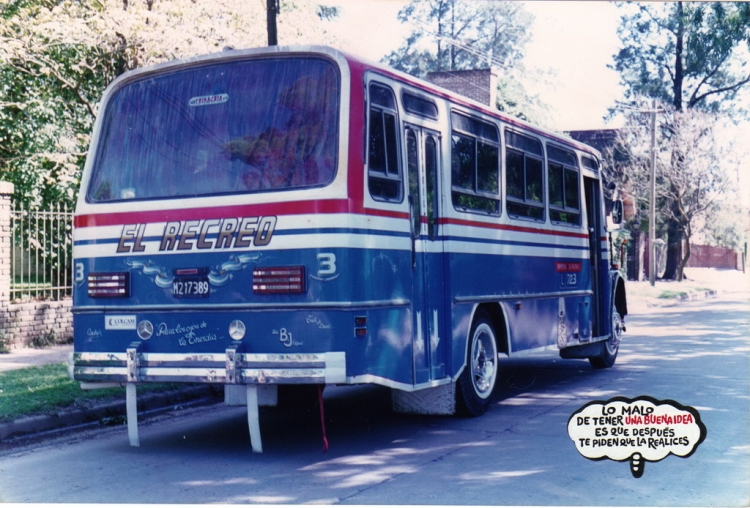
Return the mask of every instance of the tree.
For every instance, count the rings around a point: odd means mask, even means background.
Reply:
[[[689,109],[738,113],[737,96],[750,81],[750,72],[743,63],[747,60],[750,44],[750,4],[738,2],[692,3],[675,2],[662,4],[650,3],[624,6],[630,11],[622,17],[618,33],[623,45],[615,57],[615,68],[620,74],[627,100],[642,96],[654,98],[668,104],[677,112]],[[672,279],[681,277],[680,267],[687,261],[681,250],[685,224],[681,224],[677,218],[681,216],[678,202],[673,200],[667,203],[667,267],[664,278]],[[677,174],[685,162],[685,155],[678,145],[670,157],[670,169]],[[671,195],[679,195],[679,189],[673,189]],[[674,124],[673,130],[680,127]]]
[[[657,203],[669,203],[667,220],[678,224],[686,244],[685,255],[681,257],[677,270],[677,280],[682,280],[684,268],[690,256],[690,242],[697,230],[696,226],[709,218],[713,220],[733,211],[737,201],[724,199],[726,195],[736,189],[737,174],[739,163],[732,145],[722,138],[722,126],[727,118],[720,114],[693,109],[677,110],[662,104],[663,111],[659,116],[658,135],[661,141],[656,147],[656,195]],[[651,144],[651,134],[648,118],[640,112],[630,111],[625,127],[619,130],[613,147],[605,157],[610,161],[617,159],[617,164],[607,164],[609,175],[620,182],[625,190],[637,200],[637,210],[645,211],[650,200]],[[679,165],[673,163],[674,153],[679,153],[681,158]],[[658,228],[656,224],[648,226]]]
[[[503,71],[498,81],[498,108],[528,120],[530,110],[541,108],[537,99],[528,95],[518,83],[517,74],[522,70],[521,63],[524,48],[530,37],[530,26],[534,18],[523,10],[522,4],[514,2],[476,2],[463,0],[413,0],[397,15],[402,23],[411,23],[414,27],[404,44],[382,60],[390,66],[423,79],[430,72],[496,67]]]
[[[266,45],[264,4],[239,0],[214,0],[196,3],[192,0],[171,0],[167,2],[120,0],[12,0],[0,5],[0,177],[16,184],[15,198],[41,210],[61,201],[73,207],[99,101],[105,87],[117,76],[130,69],[173,59],[220,51],[227,46],[240,48]],[[335,17],[335,11],[309,0],[282,1],[283,20],[279,24],[279,39],[283,44],[333,42],[323,23]]]
[[[191,0],[171,0],[167,2],[120,0],[13,0],[5,4],[0,0],[0,178],[15,184],[14,202],[27,208],[47,211],[74,207],[92,129],[98,110],[98,102],[105,88],[115,77],[133,68],[172,59],[219,51],[226,46],[244,47],[265,45],[265,27],[257,21],[265,15],[262,5],[236,0],[213,0],[197,3]],[[284,22],[280,25],[279,36],[284,43],[331,42],[323,22],[336,18],[336,8],[322,7],[310,0],[283,2]],[[15,241],[26,240],[48,260],[46,266],[51,270],[69,271],[70,267],[53,258],[58,241],[70,248],[70,236],[45,234],[45,230],[34,231],[35,224],[26,222]]]

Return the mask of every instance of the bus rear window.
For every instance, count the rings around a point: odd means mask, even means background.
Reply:
[[[106,107],[87,197],[91,202],[154,199],[294,189],[323,186],[335,176],[338,132],[339,77],[335,67],[328,61],[316,58],[275,58],[258,60],[223,62],[150,77],[133,82],[118,90]]]

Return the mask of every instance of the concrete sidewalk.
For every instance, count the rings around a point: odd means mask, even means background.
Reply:
[[[68,358],[68,354],[73,351],[73,344],[67,345],[59,345],[41,349],[27,348],[21,348],[12,350],[6,354],[0,354],[0,372],[48,364],[63,363],[67,364]]]

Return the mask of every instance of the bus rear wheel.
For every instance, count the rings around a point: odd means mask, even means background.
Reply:
[[[623,321],[621,316],[617,310],[613,309],[612,313],[611,336],[608,340],[602,342],[602,346],[600,354],[588,358],[591,365],[597,369],[609,368],[614,365],[619,350],[619,346],[623,331]]]
[[[498,365],[498,355],[496,337],[492,322],[487,313],[479,310],[472,326],[468,344],[467,363],[457,382],[456,398],[457,408],[460,414],[473,417],[483,415],[490,405],[492,394],[496,385]]]

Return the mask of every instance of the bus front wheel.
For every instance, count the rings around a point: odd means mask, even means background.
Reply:
[[[485,413],[490,404],[497,378],[498,362],[497,342],[492,322],[488,314],[479,310],[472,326],[468,344],[467,363],[457,382],[456,399],[458,412],[468,416],[479,416]]]
[[[601,352],[597,356],[589,357],[589,361],[592,366],[597,369],[609,368],[613,366],[616,360],[623,331],[623,323],[622,318],[618,311],[614,309],[612,310],[611,337],[607,340],[602,342]]]

